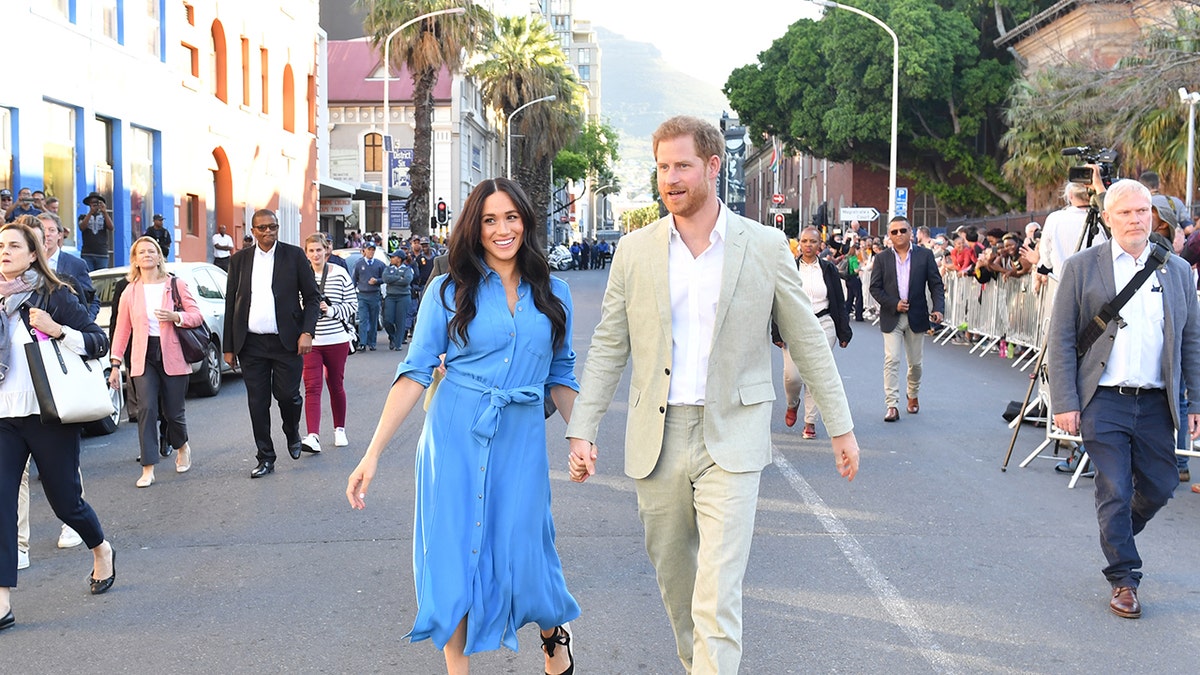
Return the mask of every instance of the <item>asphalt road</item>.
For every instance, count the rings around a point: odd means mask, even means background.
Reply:
[[[1195,673],[1200,656],[1199,496],[1182,489],[1138,540],[1145,561],[1144,618],[1133,622],[1110,615],[1089,480],[1073,491],[1045,459],[1019,470],[1015,464],[1036,445],[1040,432],[1026,426],[1007,474],[999,470],[1010,435],[1000,415],[1008,401],[1023,396],[1027,379],[1000,359],[968,356],[965,347],[927,345],[921,414],[882,423],[882,343],[877,327],[857,323],[855,340],[836,355],[855,416],[862,453],[862,473],[849,485],[836,474],[827,436],[808,442],[784,425],[781,380],[775,426],[776,462],[764,471],[755,537],[745,588],[745,673]],[[326,453],[292,462],[283,451],[275,474],[253,482],[247,475],[255,463],[242,382],[233,375],[216,398],[187,401],[194,456],[192,472],[176,476],[168,459],[151,489],[136,489],[135,428],[127,424],[109,437],[85,440],[83,468],[87,493],[118,553],[116,586],[106,596],[87,594],[90,557],[82,549],[57,550],[58,525],[35,482],[32,497],[32,560],[12,598],[19,626],[0,635],[7,671],[126,673],[444,673],[441,655],[428,643],[409,644],[404,638],[415,612],[411,567],[413,452],[422,415],[418,412],[401,428],[384,459],[363,513],[347,508],[344,486],[374,427],[399,354],[383,351],[352,356],[348,369],[350,448],[334,450],[326,414]],[[548,423],[558,542],[569,586],[584,610],[574,627],[578,673],[682,673],[642,540],[632,483],[620,472],[626,390],[622,386],[602,428],[600,473],[583,486],[567,481],[562,421]],[[582,361],[598,315],[605,272],[564,272],[576,302],[574,343]],[[471,661],[477,674],[543,672],[535,627],[520,630],[521,651],[481,654]]]

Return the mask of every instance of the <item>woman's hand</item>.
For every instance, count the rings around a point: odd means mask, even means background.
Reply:
[[[154,310],[155,318],[160,321],[165,321],[177,324],[180,322],[181,317],[179,313],[174,311],[159,308]]]
[[[367,453],[349,477],[346,495],[352,508],[360,510],[365,509],[365,498],[370,484],[374,477],[377,467],[377,458]]]
[[[121,380],[120,367],[115,365],[110,368],[111,369],[108,380],[110,388],[114,390],[119,390],[121,385]]]
[[[63,327],[53,319],[49,313],[35,307],[29,309],[30,326],[55,339],[61,336],[63,331]]]

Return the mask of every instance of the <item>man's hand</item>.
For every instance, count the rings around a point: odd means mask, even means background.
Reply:
[[[858,472],[859,466],[859,450],[854,433],[851,431],[831,438],[832,446],[835,458],[835,464],[840,475],[852,481]]]
[[[298,340],[298,355],[304,355],[312,351],[313,336],[309,333],[301,333]]]
[[[572,481],[582,483],[595,473],[595,463],[598,456],[598,450],[594,444],[585,440],[577,438],[569,438],[570,453],[569,457],[570,477]]]
[[[224,361],[229,365],[231,369],[237,369],[237,358],[235,354],[227,351],[224,355]]]
[[[906,300],[900,300],[897,304],[897,312],[902,313],[907,312],[909,308],[909,302]]]
[[[1190,438],[1194,440],[1200,437],[1200,414],[1189,414],[1188,417],[1189,430]]]
[[[1080,421],[1080,411],[1069,411],[1067,412],[1054,414],[1053,419],[1055,426],[1069,434],[1074,435],[1079,435]],[[1200,418],[1200,415],[1189,415],[1189,423],[1192,424],[1192,418]]]
[[[943,312],[935,311],[930,314],[931,321],[935,324],[941,324],[943,320]]]

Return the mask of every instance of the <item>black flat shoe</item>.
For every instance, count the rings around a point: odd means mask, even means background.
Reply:
[[[569,662],[567,669],[556,675],[573,675],[574,669],[574,661],[570,646],[571,636],[562,626],[556,626],[553,634],[549,637],[541,636],[544,651],[548,657],[553,658],[557,647],[562,646],[566,648]],[[547,672],[546,675],[553,675]]]
[[[102,594],[109,590],[115,581],[115,550],[111,550],[113,571],[111,576],[102,580],[98,580],[94,578],[94,570],[89,576],[90,590],[91,594],[96,595]]]
[[[302,441],[298,439],[293,443],[288,443],[288,452],[292,459],[297,460],[300,458],[302,450]]]
[[[8,613],[2,618],[0,618],[0,630],[11,628],[15,625],[15,620],[14,615],[11,608]]]
[[[274,469],[273,462],[267,461],[261,461],[256,468],[251,471],[250,475],[252,479],[258,478],[266,475],[272,473]]]

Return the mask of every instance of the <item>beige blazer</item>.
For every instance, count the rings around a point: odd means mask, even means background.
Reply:
[[[848,433],[853,426],[843,387],[824,331],[813,312],[783,232],[730,213],[726,222],[726,249],[706,386],[704,438],[709,454],[720,467],[731,472],[759,471],[771,461],[770,421],[775,393],[771,363],[770,323],[773,316],[805,382],[810,384],[830,435]],[[582,387],[565,435],[595,442],[601,417],[606,412],[627,363],[632,360],[626,431],[625,473],[632,478],[645,478],[655,467],[661,450],[670,376],[672,345],[670,294],[667,270],[670,216],[623,237],[612,263],[600,321],[594,334],[581,380]]]

